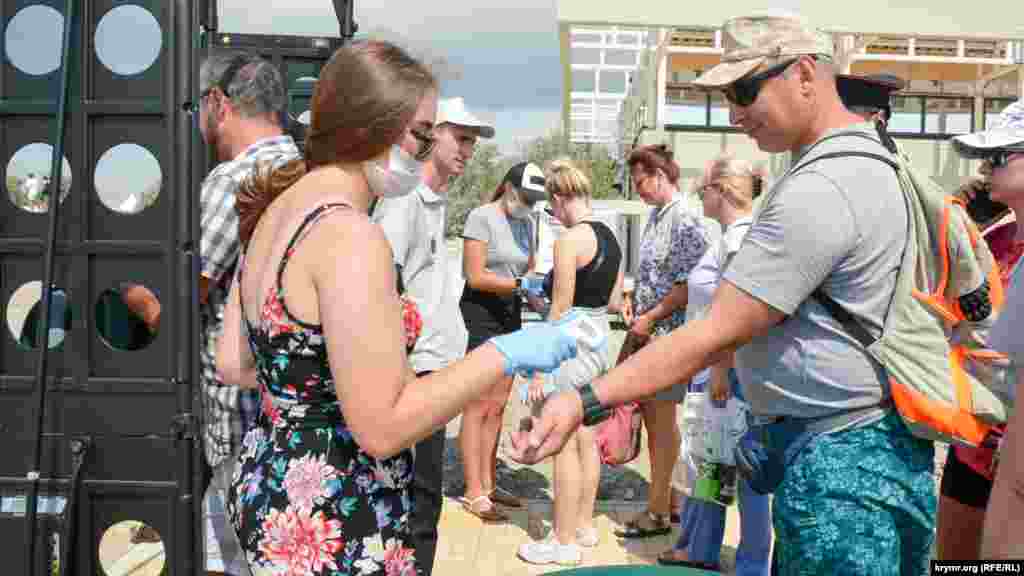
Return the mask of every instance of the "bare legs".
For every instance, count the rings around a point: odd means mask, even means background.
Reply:
[[[936,531],[936,556],[938,560],[978,560],[980,556],[981,535],[984,521],[985,509],[968,506],[946,496],[942,495],[939,500]],[[950,448],[950,459],[952,456],[952,448]]]
[[[465,488],[465,497],[469,500],[489,495],[495,487],[495,472],[498,441],[504,411],[512,384],[513,379],[509,377],[501,380],[485,397],[468,405],[462,414],[459,441],[464,470]]]
[[[674,401],[660,400],[650,400],[641,405],[642,416],[648,432],[648,448],[651,465],[651,485],[648,495],[648,511],[660,515],[669,515],[672,507],[671,488],[671,480],[673,468],[678,458],[681,438],[676,418],[677,405]]]
[[[554,456],[554,527],[556,539],[563,545],[575,543],[578,528],[591,528],[593,521],[593,513],[600,474],[600,461],[592,430],[581,426],[570,438],[561,452]]]

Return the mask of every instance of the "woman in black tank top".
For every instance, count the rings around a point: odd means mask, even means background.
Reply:
[[[548,167],[546,185],[552,214],[567,228],[554,245],[554,267],[545,283],[551,303],[548,320],[555,321],[570,310],[589,315],[604,331],[610,331],[607,310],[617,311],[621,303],[622,271],[622,251],[614,234],[608,226],[592,218],[590,183],[582,172],[568,161],[555,161]],[[547,541],[528,542],[519,547],[519,557],[525,561],[538,564],[574,564],[581,561],[580,546],[596,546],[598,536],[593,525],[593,510],[600,474],[600,459],[593,430],[581,427],[569,439],[562,451],[554,456],[555,478],[554,532]],[[542,405],[546,396],[558,390],[582,386],[608,370],[610,363],[607,349],[591,351],[581,347],[576,358],[564,364],[552,377],[535,379],[519,391],[537,411]]]

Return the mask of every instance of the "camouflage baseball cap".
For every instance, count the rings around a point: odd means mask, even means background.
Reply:
[[[985,131],[957,136],[952,139],[954,149],[962,156],[969,158],[987,158],[993,151],[1003,149],[1024,150],[1024,100],[1020,100],[1007,106]]]
[[[796,15],[784,13],[767,13],[733,18],[724,23],[722,31],[723,56],[720,63],[700,76],[695,82],[699,85],[718,88],[726,86],[747,75],[767,60],[789,56],[814,55],[833,57],[834,49],[832,38],[827,34],[810,26],[808,22]]]

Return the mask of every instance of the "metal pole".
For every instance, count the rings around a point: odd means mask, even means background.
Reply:
[[[340,34],[343,40],[343,44],[348,43],[354,36],[359,28],[354,19],[354,0],[333,0],[337,17],[339,24]]]
[[[65,124],[70,87],[70,78],[72,34],[78,24],[74,12],[75,0],[66,0],[65,4],[60,89],[54,131],[54,140],[51,169],[51,187],[48,198],[49,220],[44,258],[42,304],[43,331],[37,331],[36,343],[39,347],[39,359],[36,373],[33,403],[35,410],[35,429],[32,462],[32,468],[28,471],[29,491],[27,498],[26,523],[25,533],[27,538],[28,564],[27,576],[34,576],[36,553],[36,537],[37,503],[39,484],[49,353],[49,334],[51,327],[50,309],[52,301],[52,288],[63,169]]]

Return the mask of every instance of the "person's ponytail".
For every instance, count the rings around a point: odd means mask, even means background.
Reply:
[[[242,182],[236,195],[235,207],[239,217],[239,239],[243,249],[247,246],[262,214],[271,203],[283,192],[292,186],[307,173],[307,159],[297,158],[282,164],[275,164],[271,162],[265,162],[258,165],[251,175]]]
[[[505,182],[504,180],[500,183],[499,183],[495,191],[490,198],[489,202],[496,202],[501,199],[505,191]]]

